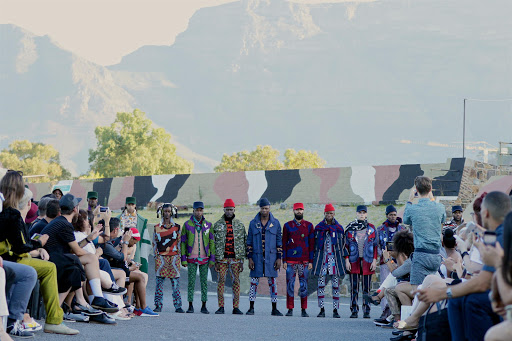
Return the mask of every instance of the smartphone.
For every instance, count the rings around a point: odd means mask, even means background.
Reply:
[[[109,211],[109,207],[100,207],[100,212],[107,212],[108,209]]]
[[[130,228],[129,227],[125,227],[124,230],[124,232],[126,232],[130,231]]]
[[[32,240],[36,241],[40,239],[42,235],[37,233],[36,233],[31,237],[31,241]]]
[[[392,242],[386,242],[387,251],[389,252],[390,251],[394,251],[394,243]]]
[[[486,231],[483,236],[483,243],[486,245],[496,246],[497,237],[495,232],[491,231]]]

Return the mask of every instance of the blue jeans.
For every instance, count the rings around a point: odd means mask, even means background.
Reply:
[[[105,259],[101,258],[99,258],[99,266],[100,270],[102,270],[108,273],[113,283],[114,282],[115,284],[115,279],[109,262]]]
[[[9,319],[14,320],[22,320],[27,308],[28,303],[37,280],[37,272],[32,267],[14,262],[4,261],[3,263],[3,267],[12,271],[15,273],[14,281],[10,282],[8,288],[6,288],[6,299],[8,304],[9,314]]]
[[[489,291],[481,293],[477,293],[449,300],[448,309],[448,314],[452,336],[452,340],[463,340],[478,341],[483,340],[486,332],[494,325],[500,322],[500,317],[493,312],[489,298]]]

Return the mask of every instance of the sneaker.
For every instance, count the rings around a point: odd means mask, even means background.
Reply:
[[[13,325],[9,326],[8,326],[6,331],[9,335],[14,336],[20,338],[33,338],[34,334],[33,333],[29,331],[23,330],[22,321],[17,320]]]
[[[81,313],[80,314],[76,314],[71,312],[67,312],[65,313],[64,314],[64,320],[67,322],[89,322],[90,318],[86,315]]]
[[[219,307],[217,311],[216,310],[215,314],[224,314],[225,312],[225,311],[224,307]]]
[[[157,306],[152,310],[155,312],[161,312],[162,310],[162,306]]]
[[[113,303],[102,297],[95,297],[91,303],[91,306],[94,308],[99,309],[105,312],[110,313],[114,313],[119,311],[119,309],[117,305]]]
[[[120,310],[119,312],[112,314],[111,317],[116,320],[125,321],[130,320],[131,318],[127,316],[124,316]]]
[[[141,310],[140,309],[141,313],[139,316],[146,317],[155,317],[159,316],[159,314],[155,312],[148,306],[147,307]]]
[[[321,309],[318,315],[317,316],[317,317],[324,318],[325,316],[325,312],[324,308],[321,308]]]
[[[84,306],[80,304],[75,304],[71,312],[75,314],[83,314],[87,316],[91,316],[98,315],[102,314],[102,311],[97,309],[95,309],[88,304],[85,306]]]
[[[394,323],[396,322],[393,318],[391,321],[386,324],[384,324],[380,325],[380,327],[388,329],[394,329]]]
[[[350,318],[358,318],[358,312],[354,311],[350,316]]]
[[[35,332],[41,330],[42,330],[42,326],[33,319],[29,322],[23,322],[22,324],[22,328],[27,331],[31,332]]]
[[[272,309],[271,315],[274,316],[283,316],[283,314],[277,309]]]
[[[127,291],[127,289],[125,288],[119,287],[117,284],[113,283],[112,287],[111,287],[107,289],[102,289],[103,292],[112,295],[124,295]]]
[[[246,313],[246,315],[254,315],[254,308],[249,308],[249,309]]]
[[[185,312],[181,307],[174,310],[176,311],[174,312],[179,313],[185,313]]]
[[[393,315],[388,316],[383,322],[378,322],[374,321],[374,323],[378,326],[388,325],[392,320],[393,322]]]
[[[340,316],[337,310],[338,309],[333,309],[333,318],[340,318]]]
[[[134,313],[135,308],[136,310],[135,306],[131,305],[125,305],[125,307],[124,307],[128,312],[133,313]]]
[[[76,322],[76,321],[73,317],[73,313],[69,312],[64,312],[63,316],[63,320],[70,323]]]
[[[141,316],[142,314],[142,310],[138,308],[134,308],[133,313],[133,314],[137,316]]]
[[[79,331],[68,327],[63,323],[57,325],[55,324],[51,324],[45,323],[44,330],[44,332],[49,333],[59,334],[70,335],[75,335],[79,334]]]

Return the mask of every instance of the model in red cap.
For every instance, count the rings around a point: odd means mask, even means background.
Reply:
[[[335,214],[335,210],[332,204],[325,205],[324,218],[315,228],[315,246],[313,268],[313,274],[318,277],[318,304],[321,310],[317,317],[325,317],[324,296],[327,275],[331,276],[332,285],[333,307],[333,318],[341,318],[338,312],[339,306],[339,283],[344,277],[346,270],[344,261],[344,257],[349,256],[345,248],[345,235],[343,227],[334,219]]]
[[[309,272],[312,268],[314,248],[314,227],[311,223],[303,219],[304,205],[296,202],[293,206],[294,219],[284,224],[283,229],[283,267],[286,271],[287,289],[287,307],[288,311],[286,316],[293,316],[295,279],[298,275],[300,286],[299,292],[301,299],[301,317],[309,317],[306,311],[307,307],[307,299],[308,291],[307,284]]]
[[[235,202],[231,199],[227,199],[224,204],[224,215],[214,224],[213,228],[215,243],[215,270],[219,273],[217,293],[218,293],[218,310],[214,313],[219,314],[224,314],[224,291],[226,275],[229,269],[232,281],[233,301],[233,309],[232,313],[242,315],[243,313],[239,310],[240,287],[240,274],[243,270],[243,265],[246,254],[246,232],[244,224],[238,219],[235,218]]]

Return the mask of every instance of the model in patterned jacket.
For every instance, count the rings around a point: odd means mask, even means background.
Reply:
[[[357,207],[357,219],[348,224],[346,228],[346,232],[347,248],[349,252],[349,258],[346,265],[351,277],[351,309],[352,313],[350,318],[357,318],[359,309],[358,304],[358,293],[359,279],[362,279],[363,296],[367,296],[370,290],[371,278],[374,273],[377,266],[378,250],[378,239],[377,232],[374,225],[367,222],[367,208],[364,204]],[[368,301],[363,298],[363,318],[370,318],[370,306]]]
[[[301,203],[294,203],[293,210],[295,219],[284,224],[283,229],[283,267],[286,271],[287,291],[287,307],[288,311],[286,316],[293,316],[295,279],[298,275],[300,286],[299,292],[301,299],[301,316],[306,317],[310,316],[306,313],[308,290],[307,283],[310,271],[312,267],[314,251],[314,227],[311,223],[303,219],[304,205]]]
[[[318,224],[315,228],[315,246],[313,266],[313,274],[318,277],[318,304],[321,310],[317,317],[325,317],[324,296],[327,275],[331,276],[332,285],[333,307],[333,318],[341,318],[338,312],[339,306],[339,285],[344,277],[346,270],[344,262],[344,258],[349,256],[345,246],[345,235],[343,227],[334,219],[335,209],[332,204],[325,205],[324,214],[325,219]]]
[[[172,287],[173,304],[177,313],[183,313],[181,296],[180,291],[180,278],[181,258],[180,241],[181,243],[180,229],[180,225],[173,222],[173,214],[176,218],[178,208],[170,203],[166,203],[157,208],[157,218],[161,213],[162,217],[161,223],[155,225],[154,230],[153,247],[155,258],[155,271],[156,275],[155,296],[155,312],[161,312],[163,304],[163,285],[166,277],[170,279]]]

